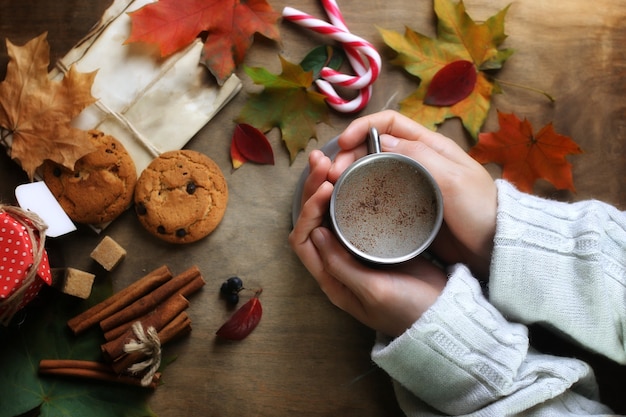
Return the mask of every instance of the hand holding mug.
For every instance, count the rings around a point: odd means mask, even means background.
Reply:
[[[443,262],[450,263],[464,262],[478,275],[487,276],[495,230],[496,189],[492,179],[483,167],[475,161],[452,140],[430,130],[395,112],[387,111],[357,119],[351,123],[338,139],[342,150],[333,161],[319,151],[313,151],[309,157],[310,173],[303,186],[303,203],[300,215],[289,237],[291,246],[332,302],[368,326],[392,336],[400,335],[433,304],[443,289],[447,279],[445,272],[420,257],[392,268],[371,268],[350,254],[325,225],[334,184],[347,167],[368,152],[364,143],[370,128],[375,127],[381,134],[382,149],[411,157],[425,166],[437,183],[443,195],[444,223],[430,248]]]
[[[379,131],[383,151],[399,153],[411,157],[424,166],[434,178],[442,192],[444,212],[444,224],[430,249],[435,254],[444,262],[450,264],[459,262],[467,264],[477,276],[486,278],[488,274],[496,222],[497,194],[493,180],[487,171],[452,140],[428,129],[408,118],[392,111],[386,111],[360,118],[351,123],[339,137],[339,145],[342,150],[335,159],[328,173],[328,178],[332,183],[352,162],[367,153],[364,141],[370,128],[374,127]]]
[[[434,302],[444,288],[446,281],[446,273],[422,258],[416,258],[397,267],[386,269],[374,269],[357,260],[337,239],[334,233],[324,226],[333,189],[333,184],[327,180],[331,162],[321,151],[312,151],[309,158],[310,173],[304,184],[302,211],[289,237],[289,241],[293,249],[328,297],[333,303],[366,325],[391,336],[398,336],[414,323]]]

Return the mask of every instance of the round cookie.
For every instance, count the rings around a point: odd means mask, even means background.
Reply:
[[[196,241],[210,234],[222,220],[226,209],[228,198],[228,190],[226,181],[218,165],[206,155],[192,150],[177,150],[163,153],[152,161],[141,174],[138,180],[134,196],[135,210],[142,225],[153,235],[165,241],[173,243],[188,243]]]
[[[130,206],[132,199],[137,178],[136,168],[132,158],[122,144],[116,139],[97,130],[90,130],[89,134],[97,149],[76,161],[73,171],[51,161],[46,161],[42,168],[42,175],[43,179],[68,216],[77,223],[92,224],[100,224],[108,222],[114,219]]]

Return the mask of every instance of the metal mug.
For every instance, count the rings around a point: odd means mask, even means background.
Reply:
[[[429,247],[440,229],[443,218],[443,199],[439,187],[428,171],[416,161],[404,155],[381,151],[380,140],[376,129],[371,127],[368,138],[368,154],[351,164],[342,174],[335,184],[330,203],[330,218],[335,233],[344,246],[358,258],[372,264],[390,265],[405,262],[417,256]]]

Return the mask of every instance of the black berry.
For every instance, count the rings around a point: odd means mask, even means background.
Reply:
[[[191,195],[195,193],[196,189],[196,187],[195,183],[191,182],[188,182],[186,186],[186,192]]]
[[[225,280],[221,285],[220,290],[220,294],[224,296],[226,296],[231,293],[227,282]]]
[[[226,296],[226,302],[233,305],[238,303],[239,301],[239,297],[238,293],[231,293]]]
[[[239,292],[243,287],[243,283],[242,281],[239,277],[235,276],[227,279],[227,284],[231,292]]]
[[[230,304],[237,304],[239,300],[239,293],[243,288],[243,281],[238,277],[234,276],[229,278],[221,284],[220,289],[220,295]]]

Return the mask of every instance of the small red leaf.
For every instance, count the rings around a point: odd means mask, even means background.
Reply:
[[[261,291],[257,291],[256,295],[243,305],[217,330],[216,335],[225,339],[232,340],[241,340],[248,336],[256,327],[260,321],[262,314],[262,307],[258,297]]]
[[[477,72],[473,63],[465,60],[459,60],[450,63],[439,70],[432,79],[428,87],[424,101],[425,104],[435,106],[452,106],[465,98],[471,94],[475,87],[477,79]]]
[[[246,160],[261,164],[274,164],[274,158],[272,148],[266,136],[259,130],[251,125],[244,123],[239,123],[235,128],[233,135],[231,147],[231,157],[233,157],[233,145],[236,149],[236,152],[245,159],[242,163]]]

